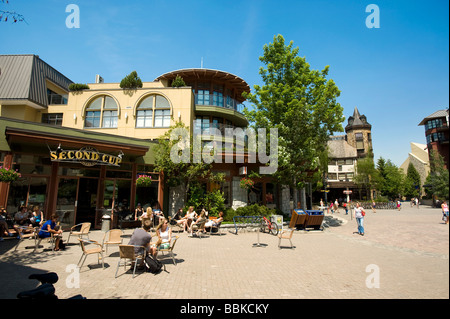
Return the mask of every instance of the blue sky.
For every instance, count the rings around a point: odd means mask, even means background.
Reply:
[[[98,73],[108,82],[118,82],[135,69],[143,81],[152,81],[161,74],[178,69],[200,67],[203,58],[203,67],[227,71],[242,77],[251,86],[261,83],[259,71],[263,45],[272,42],[275,35],[282,34],[287,42],[293,41],[312,68],[322,70],[325,65],[330,65],[329,78],[333,79],[341,91],[338,101],[343,107],[346,118],[352,115],[356,105],[372,125],[373,146],[376,160],[381,156],[400,166],[410,153],[410,142],[425,143],[424,127],[417,124],[425,117],[437,110],[448,108],[449,93],[449,3],[445,0],[418,1],[382,0],[317,0],[313,1],[255,0],[127,1],[100,1],[50,0],[30,1],[10,0],[8,5],[0,2],[1,10],[17,11],[25,17],[27,23],[0,22],[0,54],[36,54],[73,81],[81,83],[92,83]],[[66,5],[77,4],[80,10],[80,28],[66,28],[66,16]],[[367,28],[365,23],[368,15],[365,8],[372,3],[379,7],[380,28]]]

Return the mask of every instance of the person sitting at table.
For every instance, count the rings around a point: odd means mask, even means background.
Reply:
[[[0,207],[0,241],[3,241],[3,236],[9,237],[14,236],[9,232],[8,217],[9,217],[7,211],[3,208],[5,207]]]
[[[135,220],[138,220],[144,212],[144,211],[140,203],[138,203],[136,208],[135,211]]]
[[[30,217],[26,206],[20,206],[18,211],[14,216],[15,223],[19,226],[25,226],[29,224],[30,222]]]
[[[152,247],[150,244],[151,240],[151,235],[149,232],[151,228],[152,224],[150,218],[145,218],[142,222],[142,227],[135,229],[132,235],[128,244],[129,245],[139,246],[143,246],[146,251],[156,257],[157,252],[156,247]],[[144,255],[144,250],[140,247],[135,247],[135,253],[138,255]]]
[[[43,212],[39,209],[39,205],[35,205],[33,208],[32,215],[30,219],[30,226],[33,227],[37,227],[42,225],[43,223],[44,217]]]
[[[160,222],[156,229],[156,232],[158,237],[158,241],[157,243],[159,244],[157,248],[158,250],[162,249],[166,249],[169,248],[172,234],[171,232],[171,228],[169,226],[168,220],[164,217],[162,217]]]
[[[205,229],[208,228],[215,227],[219,226],[222,221],[223,221],[223,217],[224,215],[223,211],[220,211],[219,213],[219,217],[217,219],[209,220],[205,223]]]
[[[38,236],[40,238],[48,238],[52,236],[52,233],[55,238],[55,246],[54,250],[59,251],[60,249],[61,235],[63,231],[59,228],[56,223],[57,221],[59,216],[55,214],[53,214],[50,220],[46,221],[42,226],[41,230],[39,231]]]

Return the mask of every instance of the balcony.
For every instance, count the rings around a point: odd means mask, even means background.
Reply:
[[[195,105],[213,106],[220,107],[233,110],[242,113],[244,106],[243,104],[230,97],[223,97],[222,95],[214,94],[195,94]]]
[[[214,116],[223,117],[231,121],[237,125],[237,126],[244,127],[248,125],[248,122],[246,118],[243,113],[244,105],[236,100],[230,97],[224,97],[220,95],[216,94],[195,94],[195,111],[196,115],[210,115]]]
[[[67,105],[68,101],[68,96],[67,94],[63,95],[57,94],[49,94],[47,95],[48,99],[48,105]]]

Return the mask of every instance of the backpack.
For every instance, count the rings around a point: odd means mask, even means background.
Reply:
[[[146,271],[151,273],[156,274],[160,273],[163,266],[165,271],[165,265],[162,264],[161,261],[157,260],[157,259],[150,255],[147,255],[144,260],[145,268],[146,266]]]

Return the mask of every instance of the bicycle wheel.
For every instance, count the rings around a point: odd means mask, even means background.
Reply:
[[[260,232],[265,233],[266,227],[267,226],[265,220],[263,220],[265,219],[261,220],[260,225]]]
[[[271,225],[270,230],[272,234],[276,236],[278,234],[279,230],[278,225],[275,223],[271,223]]]

